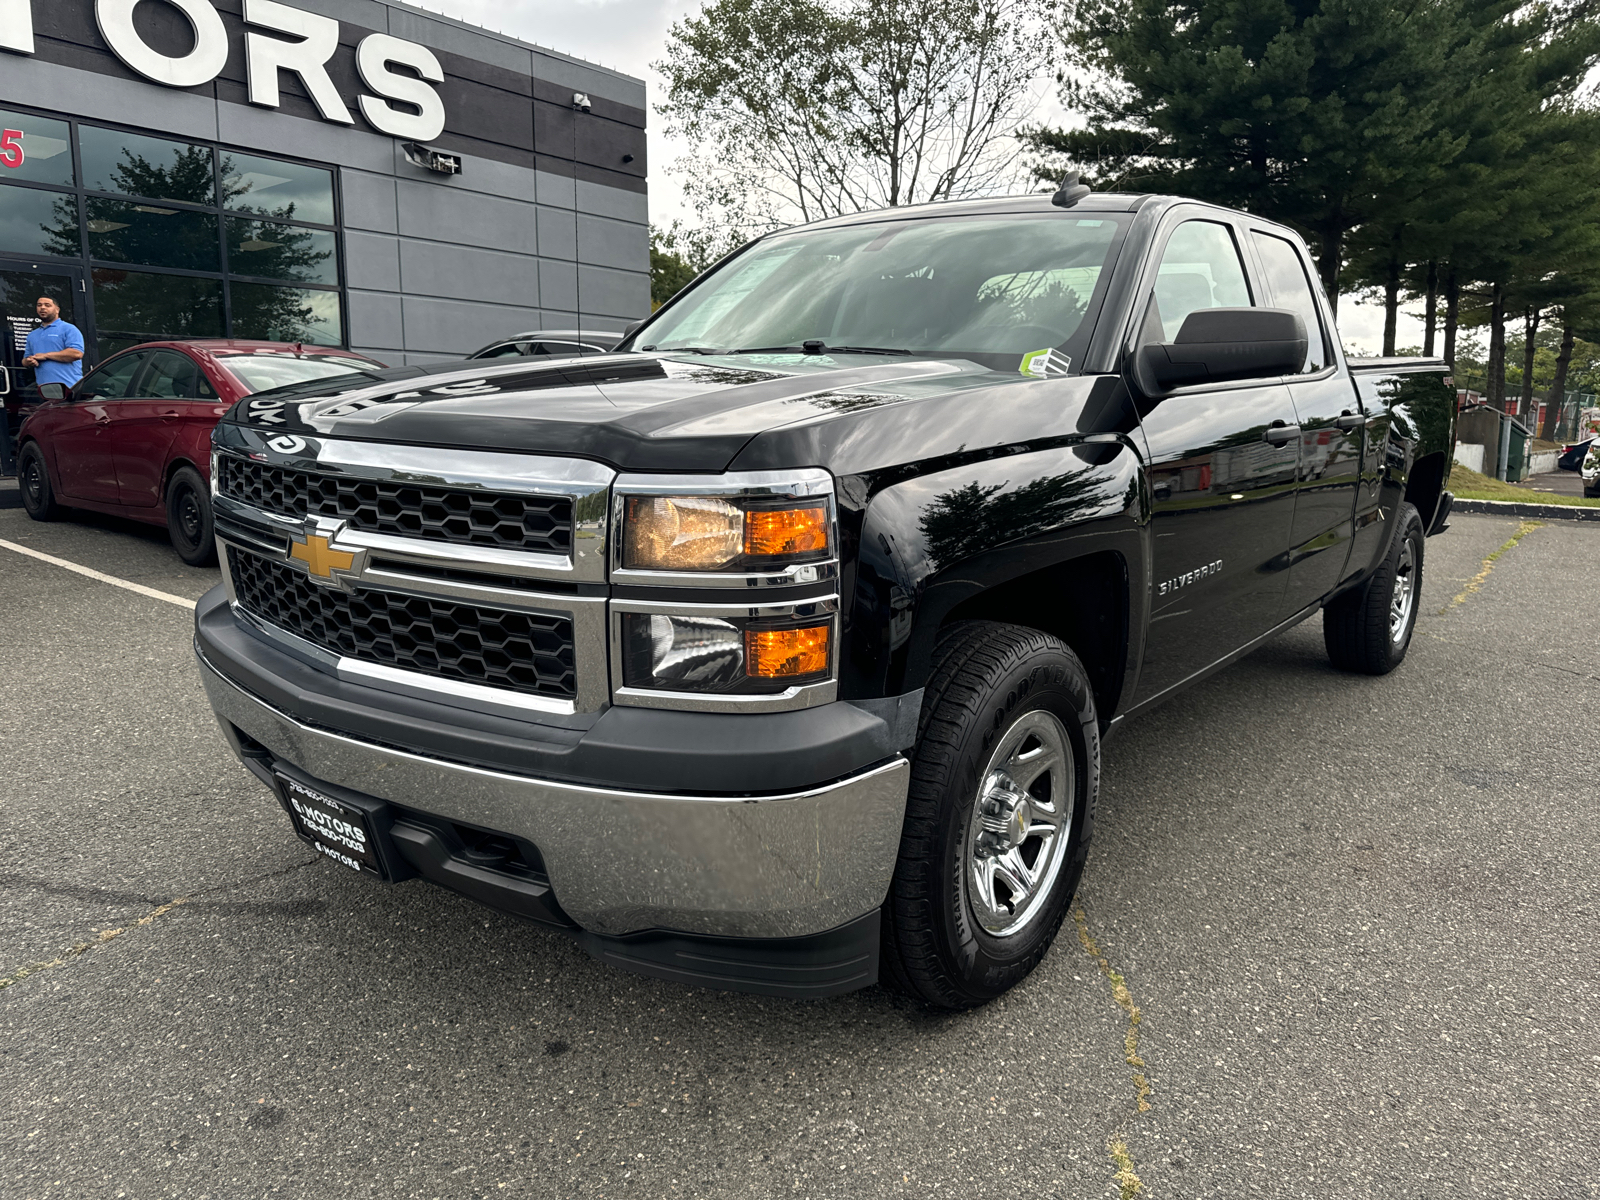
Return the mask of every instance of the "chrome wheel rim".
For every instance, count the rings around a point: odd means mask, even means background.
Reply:
[[[1075,760],[1066,728],[1051,712],[1037,709],[1020,717],[1002,737],[984,770],[966,834],[964,864],[969,903],[974,919],[990,937],[1014,936],[1029,926],[1044,909],[1062,867],[1071,838],[1075,793]]]
[[[1411,538],[1403,538],[1399,560],[1396,566],[1390,609],[1390,640],[1397,645],[1404,641],[1414,605],[1417,576],[1414,545]]]

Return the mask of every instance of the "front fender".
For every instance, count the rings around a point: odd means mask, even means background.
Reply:
[[[1122,558],[1128,580],[1129,677],[1142,652],[1146,601],[1148,496],[1142,464],[1133,443],[1126,436],[1107,437],[983,460],[894,483],[873,496],[862,518],[857,565],[846,601],[841,693],[850,699],[898,695],[926,685],[939,627],[957,607],[1009,581],[1092,554],[1111,552]]]

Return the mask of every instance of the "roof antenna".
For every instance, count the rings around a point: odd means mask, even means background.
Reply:
[[[1064,208],[1069,208],[1091,193],[1091,188],[1079,182],[1079,171],[1073,170],[1066,174],[1050,200],[1053,205]]]

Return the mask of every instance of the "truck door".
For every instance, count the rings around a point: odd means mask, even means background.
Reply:
[[[1340,368],[1325,316],[1301,249],[1283,236],[1253,228],[1249,239],[1256,253],[1267,303],[1300,313],[1308,334],[1308,353],[1300,374],[1287,380],[1301,430],[1285,616],[1301,610],[1336,589],[1349,568],[1355,505],[1360,482],[1365,419],[1356,393],[1346,372]]]
[[[1184,386],[1155,399],[1140,399],[1141,420],[1148,448],[1153,497],[1151,528],[1151,620],[1135,702],[1153,698],[1266,633],[1282,619],[1298,460],[1294,409],[1286,383],[1277,378]],[[1201,308],[1264,305],[1251,294],[1239,250],[1237,227],[1220,219],[1184,220],[1168,234],[1148,296],[1139,343],[1172,340],[1188,314]]]

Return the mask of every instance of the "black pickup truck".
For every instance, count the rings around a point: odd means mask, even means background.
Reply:
[[[343,868],[379,880],[422,878],[574,937],[601,961],[682,982],[799,997],[826,996],[883,980],[936,1007],[972,1007],[1023,980],[1054,939],[1086,861],[1104,738],[1120,724],[1321,609],[1328,653],[1339,668],[1381,675],[1404,659],[1415,621],[1426,536],[1446,527],[1455,401],[1441,361],[1346,359],[1302,243],[1290,230],[1244,214],[1172,197],[1067,194],[892,209],[769,234],[722,261],[604,356],[373,371],[257,395],[237,404],[214,434],[214,523],[226,581],[198,604],[196,649],[205,686],[230,746],[277,796],[298,835]]]

